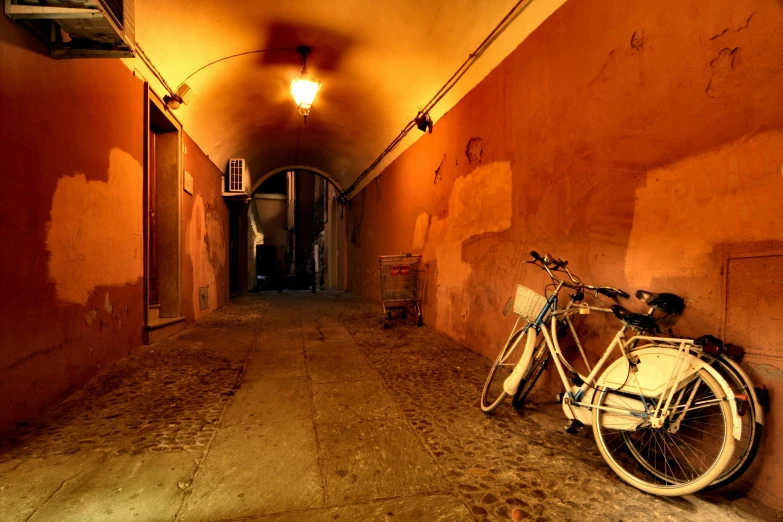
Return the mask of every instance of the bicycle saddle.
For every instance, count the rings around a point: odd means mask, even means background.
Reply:
[[[655,331],[657,326],[654,318],[643,314],[633,313],[619,305],[612,305],[611,309],[615,316],[627,325],[642,331]]]
[[[668,314],[682,315],[685,305],[684,299],[672,293],[655,293],[644,290],[638,290],[636,293],[636,297],[647,304],[660,310]]]

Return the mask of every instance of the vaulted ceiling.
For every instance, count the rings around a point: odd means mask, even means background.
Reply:
[[[270,171],[294,164],[308,166],[327,173],[344,189],[372,162],[517,2],[516,0],[301,0],[297,1],[245,0],[218,2],[212,0],[136,0],[136,39],[172,88],[204,64],[229,55],[257,49],[294,48],[303,44],[313,47],[308,62],[309,73],[323,84],[306,125],[298,114],[288,86],[301,70],[301,57],[295,52],[273,52],[244,55],[212,65],[188,79],[193,97],[175,113],[187,131],[218,166],[223,167],[229,157],[244,157],[255,181]],[[506,29],[431,114],[436,121],[566,0],[533,0],[522,6]],[[396,150],[396,155],[421,135],[416,129]],[[380,168],[396,157],[391,154]]]

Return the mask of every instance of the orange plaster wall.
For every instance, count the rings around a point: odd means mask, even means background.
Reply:
[[[0,16],[0,115],[0,156],[3,166],[0,178],[0,225],[3,241],[0,258],[0,434],[35,415],[45,406],[84,384],[99,368],[117,360],[141,342],[143,314],[142,187],[143,135],[143,83],[117,60],[52,61],[42,43],[4,16]]]
[[[228,263],[227,258],[228,230],[228,209],[222,197],[222,173],[187,134],[184,134],[184,143],[187,151],[183,156],[184,170],[193,175],[193,194],[183,193],[183,218],[184,250],[185,256],[183,266],[184,314],[187,322],[192,322],[223,306],[228,301]],[[199,310],[199,288],[209,286],[209,309]]]
[[[378,255],[408,251],[421,252],[429,265],[424,307],[425,322],[491,359],[506,340],[513,318],[507,307],[518,282],[541,289],[540,275],[523,268],[530,249],[569,259],[574,270],[590,283],[676,292],[686,297],[688,309],[678,328],[683,334],[722,333],[723,258],[736,252],[765,252],[783,249],[783,106],[778,102],[783,83],[783,4],[774,0],[624,2],[569,0],[440,121],[353,199],[347,217],[349,290],[379,300]],[[768,332],[758,332],[777,351],[761,356],[750,347],[744,363],[758,382],[771,388],[773,409],[762,457],[750,474],[752,496],[778,508],[783,507],[783,476],[774,471],[783,464],[783,447],[774,418],[783,415],[783,375],[783,338],[771,320]]]

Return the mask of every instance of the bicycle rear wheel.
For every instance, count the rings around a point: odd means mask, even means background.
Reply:
[[[532,331],[535,335],[535,329],[531,328],[525,328],[515,332],[501,351],[493,364],[483,387],[480,404],[482,411],[489,413],[495,410],[505,399],[507,395],[503,388],[504,381],[510,375],[523,354],[528,331]]]
[[[719,383],[703,368],[684,388],[684,397],[693,397],[692,405],[676,424],[676,415],[669,416],[662,427],[655,428],[641,420],[638,412],[645,410],[638,395],[609,389],[601,390],[594,404],[628,411],[624,413],[594,408],[593,431],[600,452],[612,469],[626,482],[646,492],[663,496],[677,496],[693,493],[709,485],[720,476],[732,457],[736,441],[732,435],[732,412]],[[646,404],[655,404],[655,398],[645,397]]]

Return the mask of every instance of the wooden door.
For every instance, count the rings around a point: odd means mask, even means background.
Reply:
[[[154,305],[159,304],[157,277],[157,196],[156,169],[156,134],[151,129],[149,132],[149,176],[148,180],[149,186],[149,291],[149,305]]]

